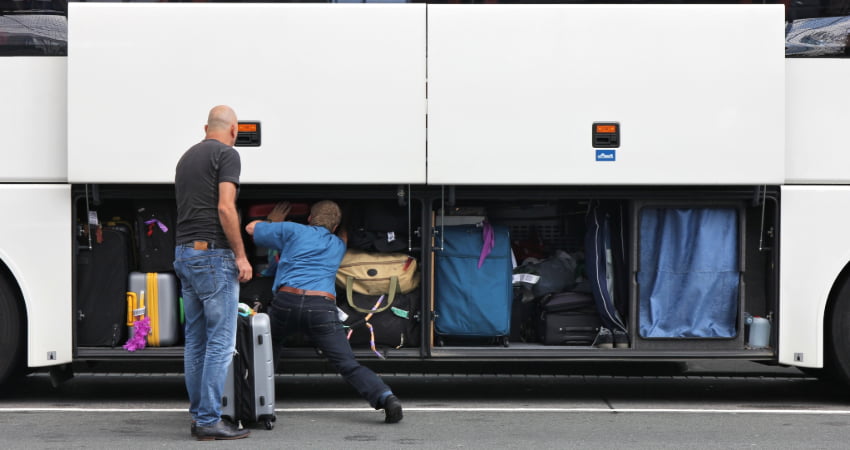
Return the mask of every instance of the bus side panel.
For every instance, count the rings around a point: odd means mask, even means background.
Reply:
[[[429,184],[711,184],[780,184],[784,179],[784,22],[782,5],[428,5],[428,81],[429,85],[428,178]],[[593,122],[620,122],[620,148],[599,149],[592,138]]]
[[[792,183],[802,183],[817,184],[850,182],[850,154],[847,150],[847,130],[850,123],[850,109],[848,105],[850,94],[850,59],[830,58],[813,59],[790,59],[786,60],[787,72],[787,182]]]
[[[0,57],[0,85],[2,89],[2,107],[0,111],[0,134],[3,138],[3,161],[0,165],[0,182],[48,182],[65,181],[67,176],[66,140],[66,74],[67,62],[65,57],[29,57]]]
[[[37,367],[71,362],[72,356],[72,266],[71,198],[69,185],[34,185],[0,185],[0,210],[4,211],[6,220],[0,221],[0,258],[10,269],[23,294],[28,318],[28,366]]]
[[[826,186],[783,186],[781,194],[780,272],[779,349],[779,363],[808,367],[821,367],[823,363],[823,338],[824,312],[830,291],[838,276],[850,259],[850,234],[847,229],[850,218],[850,187]]]
[[[425,183],[425,5],[220,4],[109,4],[69,3],[69,179],[73,182],[172,183],[177,160],[189,146],[202,140],[208,109],[222,103],[233,107],[241,121],[261,121],[261,147],[240,147],[244,183]]]

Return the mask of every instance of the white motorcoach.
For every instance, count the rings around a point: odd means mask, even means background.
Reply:
[[[85,3],[0,2],[0,129],[4,138],[0,191],[0,379],[32,369],[84,361],[182,358],[182,347],[150,347],[134,353],[117,346],[87,346],[77,343],[79,263],[91,250],[92,229],[117,217],[132,223],[135,204],[173,201],[174,164],[185,149],[202,138],[204,116],[212,105],[229,104],[245,122],[259,123],[259,130],[236,143],[243,161],[239,207],[280,200],[308,203],[330,197],[355,212],[377,203],[394,207],[408,219],[407,253],[417,258],[422,275],[417,346],[377,349],[387,361],[462,363],[496,361],[670,361],[702,358],[747,360],[795,366],[850,381],[850,235],[847,231],[850,201],[850,153],[842,142],[850,119],[850,50],[847,1],[757,4],[652,2],[616,4],[457,4]],[[479,215],[509,228],[515,255],[521,250],[568,251],[582,266],[589,206],[598,200],[614,206],[622,216],[614,230],[625,244],[619,283],[627,294],[613,299],[628,334],[628,345],[610,349],[589,345],[544,345],[536,339],[534,318],[517,299],[512,333],[500,343],[445,340],[434,332],[440,299],[433,282],[435,253],[441,251],[441,226]],[[646,257],[658,245],[686,251],[693,242],[660,232],[658,241],[649,242],[649,214],[717,209],[730,210],[734,245],[702,252],[735,261],[731,303],[717,306],[712,295],[682,296],[656,303],[645,287]],[[713,307],[729,310],[728,334],[650,333],[659,316],[676,315],[685,329]],[[295,342],[282,354],[294,363],[318,359],[309,343]],[[767,345],[751,345],[750,316],[770,323]],[[713,280],[696,287],[684,282],[677,292],[701,291]],[[357,353],[376,365],[370,348]]]

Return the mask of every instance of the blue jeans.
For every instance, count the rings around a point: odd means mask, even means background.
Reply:
[[[339,320],[335,303],[324,297],[302,295],[283,292],[277,292],[268,310],[272,328],[272,335],[277,349],[286,337],[299,331],[307,335],[328,359],[347,382],[374,408],[379,409],[382,401],[390,391],[389,387],[371,370],[359,364],[349,344],[342,324]]]
[[[185,382],[190,402],[189,411],[198,426],[209,426],[219,422],[221,414],[221,399],[228,369],[234,354],[239,292],[238,271],[232,249],[196,250],[190,247],[177,246],[174,267],[182,285],[182,293],[185,315],[185,341],[184,362]]]

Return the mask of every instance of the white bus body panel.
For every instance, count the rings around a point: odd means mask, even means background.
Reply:
[[[787,183],[827,184],[838,183],[845,184],[850,182],[850,151],[846,143],[850,119],[850,60],[838,58],[787,59],[787,153]]]
[[[0,221],[0,258],[10,269],[22,292],[26,305],[26,312],[30,325],[28,329],[28,366],[37,367],[72,362],[72,257],[71,202],[70,185],[13,184],[0,186],[0,208],[8,219]]]
[[[68,121],[69,179],[75,183],[172,183],[177,160],[188,147],[202,140],[207,113],[212,106],[224,103],[233,107],[241,120],[260,120],[262,147],[241,147],[242,183],[425,183],[425,5],[209,4],[99,4],[69,3]]]
[[[1,57],[0,62],[0,82],[3,86],[0,98],[0,136],[3,136],[2,151],[3,158],[0,167],[0,182],[61,182],[67,180],[66,126],[66,74],[67,62],[65,57]]]
[[[783,5],[428,5],[428,184],[711,184],[781,184],[784,179],[784,14]],[[621,147],[616,150],[615,160],[597,161],[591,137],[592,123],[598,121],[615,121],[621,124]]]
[[[850,258],[850,234],[847,229],[850,222],[850,186],[783,186],[781,193],[780,294],[779,329],[779,363],[808,367],[821,367],[823,363],[823,348],[824,312],[831,288]]]

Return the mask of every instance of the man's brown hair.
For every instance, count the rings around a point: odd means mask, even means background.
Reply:
[[[339,224],[341,220],[341,211],[339,207],[335,202],[328,200],[324,200],[314,204],[311,209],[310,214],[310,225],[318,226],[322,226],[333,232]]]

